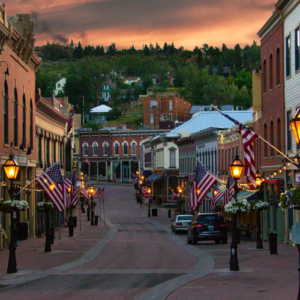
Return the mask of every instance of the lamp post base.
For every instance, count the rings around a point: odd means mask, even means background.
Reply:
[[[261,237],[260,219],[260,213],[258,209],[257,214],[257,244],[256,249],[263,249],[263,245]]]
[[[232,223],[233,221],[232,240],[231,246],[230,263],[230,271],[239,271],[239,265],[237,251],[238,245],[237,247],[236,236],[236,232],[237,224],[236,213],[235,215],[234,213]]]
[[[9,261],[7,271],[8,274],[18,273],[17,272],[16,253],[16,247],[13,241],[12,241],[9,246]]]

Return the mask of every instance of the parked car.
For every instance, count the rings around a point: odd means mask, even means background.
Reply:
[[[172,222],[171,227],[172,231],[176,233],[179,231],[187,231],[188,229],[188,227],[191,223],[193,219],[193,215],[177,215],[175,219],[171,220]]]
[[[187,243],[190,244],[196,245],[198,241],[209,240],[214,240],[216,244],[220,244],[221,240],[223,244],[227,244],[227,226],[223,218],[220,214],[216,213],[199,213],[197,219],[190,224],[188,228]]]

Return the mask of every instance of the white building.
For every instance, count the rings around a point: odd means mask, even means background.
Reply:
[[[85,122],[93,122],[97,124],[101,124],[106,123],[106,113],[112,110],[113,109],[103,104],[101,105],[100,105],[91,109],[89,114],[85,114]]]
[[[63,93],[64,91],[64,87],[66,83],[66,77],[62,77],[59,81],[57,81],[55,85],[55,89],[53,91],[55,95],[56,97],[60,91],[61,92]]]

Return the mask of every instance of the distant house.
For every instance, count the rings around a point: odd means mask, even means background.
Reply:
[[[139,83],[141,81],[140,77],[127,77],[123,79],[125,84],[131,85],[133,83]]]
[[[112,91],[116,90],[116,88],[115,84],[111,81],[110,80],[103,83],[101,89],[100,88],[100,93],[99,98],[105,101],[106,103],[111,97]]]
[[[107,119],[105,114],[113,109],[108,106],[103,104],[101,105],[100,105],[91,109],[89,114],[85,114],[85,122],[92,122],[97,124],[101,124],[106,123]]]
[[[60,91],[61,92],[63,93],[64,91],[64,87],[66,83],[66,77],[62,77],[61,79],[57,81],[55,85],[55,89],[53,91],[55,95],[56,97]]]
[[[230,76],[231,71],[229,67],[223,67],[223,76],[227,78],[228,77]],[[212,72],[213,74],[217,74],[219,69],[218,65],[217,67],[213,68]]]
[[[212,109],[210,105],[193,105],[190,110],[189,114],[191,115],[189,116],[193,116],[196,112],[197,113],[201,111],[211,111]]]

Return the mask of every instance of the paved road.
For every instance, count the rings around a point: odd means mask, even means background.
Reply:
[[[211,272],[214,266],[214,260],[210,255],[200,252],[196,247],[190,247],[179,237],[172,234],[168,228],[153,218],[147,218],[147,212],[136,204],[132,186],[108,186],[106,192],[105,210],[107,221],[110,229],[106,237],[98,242],[79,258],[67,264],[43,271],[30,274],[30,270],[22,270],[24,276],[12,277],[0,284],[7,284],[12,286],[0,289],[0,299],[74,299],[141,299],[164,299],[180,286],[207,274]],[[92,239],[94,235],[89,235],[86,240]],[[79,242],[84,243],[84,237]]]

